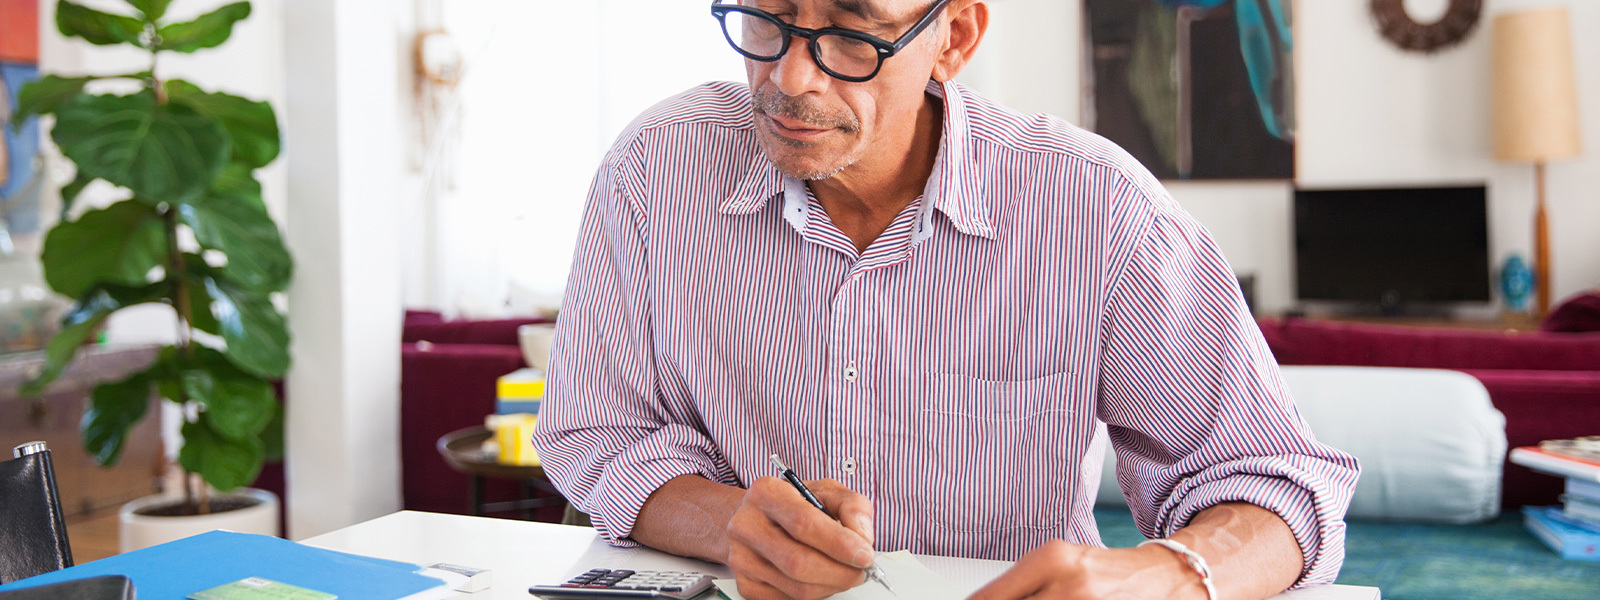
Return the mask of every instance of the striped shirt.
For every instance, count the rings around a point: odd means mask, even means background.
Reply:
[[[688,473],[737,487],[774,473],[766,457],[777,453],[804,479],[832,478],[873,500],[878,549],[1012,561],[1051,538],[1100,545],[1092,511],[1104,453],[1094,434],[1104,423],[1119,460],[1117,479],[1145,536],[1168,536],[1206,507],[1233,500],[1257,504],[1284,517],[1304,551],[1303,584],[1332,582],[1342,562],[1345,512],[1358,474],[1356,459],[1316,442],[1294,403],[1214,241],[1134,159],[1108,141],[1052,117],[1016,114],[957,84],[930,83],[929,92],[944,100],[941,148],[925,189],[863,253],[831,221],[805,184],[780,173],[757,145],[748,87],[712,82],[647,110],[616,142],[595,176],[554,341],[547,394],[533,440],[548,474],[609,540],[625,546],[643,502],[665,481]]]

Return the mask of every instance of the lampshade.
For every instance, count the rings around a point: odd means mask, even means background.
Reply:
[[[1497,160],[1539,162],[1578,155],[1581,147],[1570,28],[1566,8],[1559,7],[1500,15],[1494,19],[1492,29],[1492,98],[1494,149]]]

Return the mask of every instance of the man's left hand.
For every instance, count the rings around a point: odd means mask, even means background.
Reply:
[[[1205,600],[1206,593],[1199,577],[1179,555],[1159,546],[1119,549],[1109,549],[1072,544],[1058,539],[1049,542],[1025,555],[1010,569],[971,596],[968,600],[1014,600],[1026,598],[1043,600],[1138,599]]]

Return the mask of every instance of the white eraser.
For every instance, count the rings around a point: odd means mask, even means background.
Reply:
[[[445,563],[436,563],[427,567],[427,569],[443,572],[445,574],[455,575],[457,577],[441,577],[453,584],[456,591],[471,593],[487,589],[492,585],[492,574],[490,570]]]

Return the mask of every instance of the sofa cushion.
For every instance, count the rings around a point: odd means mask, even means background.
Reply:
[[[518,328],[523,325],[552,322],[542,318],[513,318],[507,319],[476,321],[407,322],[402,331],[402,342],[426,341],[436,344],[481,344],[519,346]]]
[[[515,346],[499,345],[444,344],[439,345],[406,343],[402,346],[400,434],[403,501],[404,509],[465,514],[471,509],[469,477],[453,470],[438,453],[435,443],[442,435],[458,429],[483,424],[484,418],[495,411],[497,378],[525,366],[520,349]],[[491,499],[512,498],[520,492],[512,481],[494,480],[486,491]]]
[[[1452,370],[1301,366],[1281,369],[1298,408],[1319,441],[1352,454],[1361,461],[1362,472],[1347,515],[1360,518],[1466,523],[1490,519],[1499,513],[1501,471],[1506,449],[1504,418],[1490,403],[1487,390],[1474,377]],[[1097,504],[1116,504],[1124,502],[1115,477],[1115,459],[1107,452]]]
[[[1457,369],[1500,369],[1600,371],[1600,333],[1546,333],[1536,332],[1509,334],[1503,332],[1445,328],[1425,328],[1336,322],[1314,319],[1291,318],[1282,320],[1263,319],[1259,322],[1263,335],[1280,364],[1374,366]]]
[[[1552,310],[1541,323],[1541,330],[1549,332],[1600,332],[1600,289],[1577,295],[1564,301]]]

